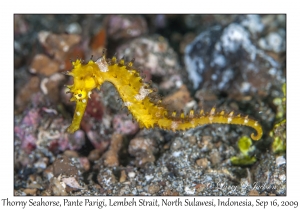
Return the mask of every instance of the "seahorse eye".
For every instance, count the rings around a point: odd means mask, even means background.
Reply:
[[[74,95],[76,98],[76,99],[80,100],[86,97],[86,92],[82,90],[78,90],[76,91],[75,91]]]

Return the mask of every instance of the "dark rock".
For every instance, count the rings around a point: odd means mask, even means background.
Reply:
[[[61,156],[54,161],[53,166],[53,174],[56,178],[57,177],[60,175],[72,176],[73,177],[78,178],[78,170],[67,156]]]
[[[249,33],[242,24],[232,23],[224,28],[217,26],[211,28],[198,35],[193,42],[186,47],[185,54],[185,64],[189,73],[189,77],[193,82],[194,89],[199,88],[208,88],[217,91],[223,91],[231,95],[237,94],[256,93],[260,91],[265,92],[269,92],[272,85],[284,82],[282,75],[282,68],[278,62],[261,50],[256,47],[257,43],[253,42]]]

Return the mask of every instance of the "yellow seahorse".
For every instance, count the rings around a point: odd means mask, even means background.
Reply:
[[[144,83],[138,71],[133,68],[133,60],[125,65],[124,58],[118,62],[115,56],[111,59],[107,59],[104,52],[103,56],[96,61],[91,60],[85,65],[78,59],[72,63],[75,68],[66,74],[74,77],[74,85],[67,85],[67,92],[73,93],[71,101],[76,101],[76,108],[72,123],[66,131],[72,133],[79,129],[81,120],[85,111],[91,92],[94,88],[99,88],[105,82],[111,82],[117,90],[124,104],[138,123],[140,127],[151,128],[157,127],[168,130],[177,131],[182,131],[203,125],[215,123],[243,125],[251,127],[255,129],[257,134],[252,133],[250,137],[254,140],[259,140],[263,133],[261,125],[256,121],[245,116],[236,115],[232,112],[226,114],[225,111],[217,112],[213,107],[210,112],[206,113],[202,110],[197,114],[192,109],[187,116],[182,112],[178,113],[174,111],[170,113],[162,103],[162,99],[153,97],[155,90],[151,89],[149,84]]]

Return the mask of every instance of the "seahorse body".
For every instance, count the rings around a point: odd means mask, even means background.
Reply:
[[[104,55],[96,61],[90,60],[87,64],[83,64],[78,59],[72,63],[74,67],[72,71],[68,72],[67,74],[74,77],[74,84],[67,86],[67,92],[73,93],[71,101],[76,101],[76,108],[72,122],[67,131],[72,133],[79,129],[80,123],[86,108],[88,100],[92,90],[96,88],[100,89],[101,85],[105,82],[109,82],[114,85],[123,101],[124,104],[141,127],[150,128],[158,127],[163,129],[175,131],[182,131],[203,125],[215,123],[243,125],[251,127],[255,129],[257,134],[252,133],[250,137],[254,140],[259,140],[263,133],[261,125],[256,121],[239,115],[235,116],[233,112],[227,113],[223,111],[217,113],[215,108],[212,108],[210,112],[205,114],[202,109],[198,114],[192,109],[187,116],[183,112],[179,113],[173,112],[170,114],[163,104],[161,99],[153,97],[155,91],[150,88],[149,84],[144,83],[138,71],[133,68],[133,60],[125,65],[123,58],[118,63],[116,57],[107,60]]]

